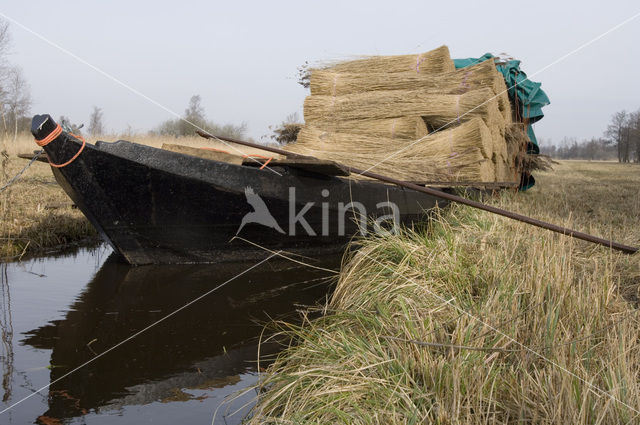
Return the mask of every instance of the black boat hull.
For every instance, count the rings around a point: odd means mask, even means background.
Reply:
[[[288,167],[263,168],[237,165],[205,159],[124,141],[111,143],[99,142],[94,145],[87,144],[80,155],[67,166],[53,169],[56,179],[105,240],[131,264],[207,263],[250,258],[264,258],[273,251],[283,251],[307,255],[342,250],[355,235],[392,229],[391,223],[408,226],[424,220],[431,209],[446,203],[431,196],[394,186],[371,181],[360,181],[323,175]],[[64,132],[44,148],[52,163],[62,163],[73,157],[83,145],[81,141]],[[259,208],[249,203],[257,197],[268,209],[269,220],[250,221]]]

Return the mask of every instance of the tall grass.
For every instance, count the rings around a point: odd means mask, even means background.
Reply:
[[[640,324],[637,306],[640,277],[640,258],[614,252],[465,207],[454,207],[422,232],[408,230],[393,237],[367,239],[345,263],[337,287],[321,318],[304,322],[302,326],[275,323],[290,343],[261,377],[259,395],[249,423],[441,423],[472,424],[501,423],[607,424],[640,422]],[[640,168],[615,164],[563,163],[556,172],[542,174],[537,188],[529,193],[504,196],[493,203],[638,245],[640,217],[638,183]]]

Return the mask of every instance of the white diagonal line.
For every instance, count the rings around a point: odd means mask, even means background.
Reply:
[[[175,310],[137,332],[133,334],[70,371],[60,377],[36,390],[29,395],[14,403],[0,411],[0,415],[4,413],[54,384],[81,369],[120,346],[131,340],[172,316],[221,288],[227,284],[267,261],[281,252],[279,251],[270,255],[266,258],[238,274]]]
[[[640,11],[618,24],[574,49],[533,73],[525,78],[523,81],[526,81],[562,61],[585,48],[640,16]],[[467,111],[453,120],[443,125],[431,133],[415,141],[382,159],[362,172],[367,172],[397,155],[450,125],[456,122],[462,117],[468,114],[496,98],[516,86],[513,85],[473,108]]]
[[[216,140],[221,142],[228,147],[244,155],[244,152],[223,140],[211,135],[209,131],[199,126],[183,117],[179,114],[124,82],[80,57],[44,36],[5,14],[0,11],[0,16],[18,26],[53,47],[61,51],[81,63],[87,66],[105,77],[146,100],[156,106],[197,129],[212,136]],[[282,174],[266,166],[269,170],[282,177]],[[261,164],[257,159],[247,156],[252,160]]]

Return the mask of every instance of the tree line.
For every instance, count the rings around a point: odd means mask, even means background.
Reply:
[[[542,153],[558,159],[614,160],[624,163],[635,162],[640,163],[640,110],[633,112],[628,112],[624,110],[617,112],[613,115],[602,137],[579,141],[574,138],[564,138],[558,146],[541,139],[540,148]]]

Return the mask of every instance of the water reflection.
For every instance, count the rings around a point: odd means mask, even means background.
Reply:
[[[110,412],[119,412],[119,417],[110,416],[109,422],[135,422],[140,410],[131,413],[130,406],[144,406],[144,416],[161,422],[170,417],[166,406],[175,406],[173,414],[182,417],[183,402],[218,399],[200,410],[210,416],[221,398],[216,389],[241,387],[251,380],[256,364],[258,338],[268,320],[283,317],[295,320],[297,304],[308,305],[323,300],[328,291],[328,272],[297,265],[285,260],[270,260],[128,342],[57,382],[63,375],[251,266],[238,263],[215,265],[152,266],[133,267],[123,264],[115,257],[109,257],[62,317],[23,331],[17,352],[30,348],[50,353],[49,369],[49,396],[39,414],[31,416],[31,421],[46,424],[73,418],[88,422]],[[4,401],[12,399],[13,352],[10,315],[8,286],[3,284],[2,339],[6,352],[12,355],[2,357]],[[335,269],[339,259],[333,258],[315,263],[320,266]],[[273,352],[279,348],[272,344],[261,348],[263,353]],[[230,422],[239,422],[242,417],[238,416]]]
[[[1,278],[0,279],[1,304],[0,302],[0,329],[2,341],[2,349],[0,359],[2,366],[2,384],[3,394],[2,401],[6,403],[12,396],[12,390],[14,367],[13,332],[13,323],[11,313],[11,302],[10,289],[8,283],[8,278],[7,265],[3,263],[0,267]]]

